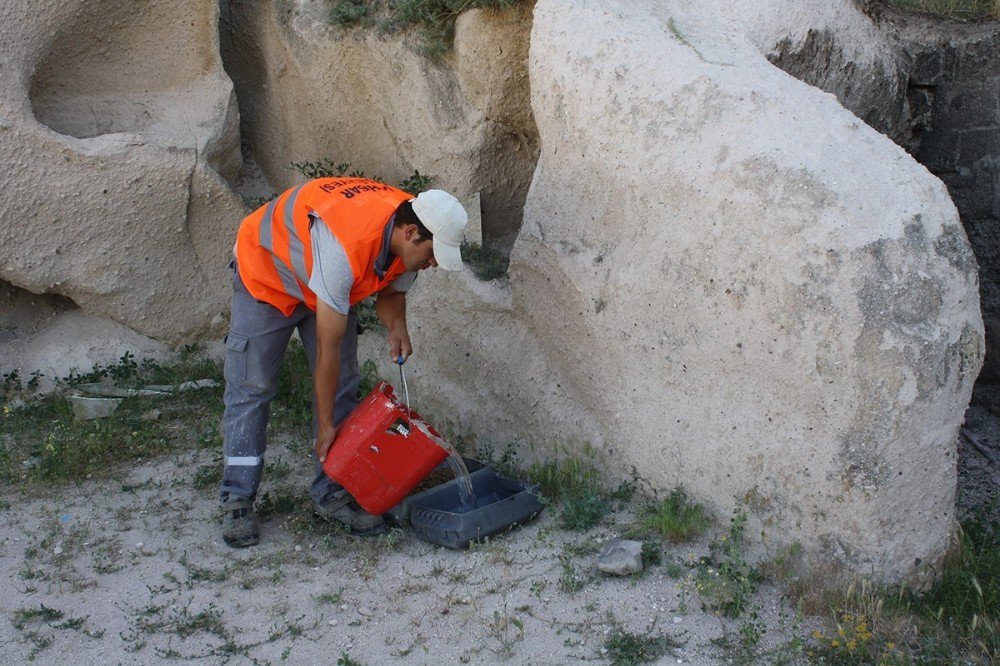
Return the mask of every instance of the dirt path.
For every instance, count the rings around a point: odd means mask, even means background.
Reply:
[[[664,562],[638,577],[614,578],[593,571],[594,551],[603,541],[618,536],[633,518],[629,510],[620,511],[587,534],[561,530],[551,509],[533,523],[467,551],[452,551],[420,542],[410,530],[396,530],[375,540],[354,539],[312,520],[306,497],[308,459],[274,445],[263,490],[271,493],[260,546],[237,552],[221,543],[213,485],[202,480],[201,470],[213,465],[213,451],[194,451],[147,461],[115,479],[68,485],[30,498],[9,490],[0,499],[6,509],[0,518],[0,605],[7,620],[0,621],[0,663],[147,663],[169,658],[241,663],[496,663],[554,664],[581,661],[609,662],[623,644],[608,641],[626,634],[676,644],[658,663],[719,664],[732,654],[712,640],[740,641],[740,626],[701,611],[687,563],[707,552],[707,541],[664,551]],[[754,596],[765,632],[759,650],[785,646],[790,637],[807,635],[774,589],[763,589]]]

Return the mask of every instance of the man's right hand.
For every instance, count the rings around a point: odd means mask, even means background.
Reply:
[[[315,452],[321,464],[325,462],[328,452],[332,445],[336,435],[336,426],[328,426],[324,427],[321,424],[315,444]]]

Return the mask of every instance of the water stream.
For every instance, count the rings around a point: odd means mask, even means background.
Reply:
[[[442,438],[431,433],[424,423],[414,418],[413,424],[426,436],[449,454],[446,461],[455,476],[463,513],[477,509],[478,505],[469,473],[462,457],[451,445]]]

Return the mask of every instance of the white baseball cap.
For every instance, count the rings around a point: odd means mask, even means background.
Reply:
[[[454,196],[442,190],[432,189],[421,193],[411,201],[412,209],[422,223],[433,235],[433,251],[435,260],[440,267],[453,271],[462,270],[462,261],[460,247],[463,240],[465,228],[468,222],[468,216],[461,204]]]

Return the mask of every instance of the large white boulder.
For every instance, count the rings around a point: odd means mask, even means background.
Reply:
[[[945,553],[954,524],[955,437],[983,356],[975,261],[945,187],[889,139],[870,128],[829,95],[772,66],[762,32],[796,34],[809,17],[776,0],[731,12],[723,3],[589,0],[540,0],[535,7],[530,59],[531,99],[542,148],[511,260],[509,284],[479,282],[468,273],[428,275],[413,295],[411,324],[428,383],[414,380],[422,404],[443,426],[498,445],[521,440],[544,452],[593,445],[607,466],[625,475],[631,467],[661,489],[681,484],[723,517],[743,502],[759,527],[761,553],[798,541],[814,565],[833,563],[890,581],[917,577]],[[867,20],[847,0],[835,3],[847,41],[866,32],[849,26]]]
[[[86,314],[112,318],[149,336],[174,341],[205,331],[227,308],[226,252],[244,209],[225,181],[239,170],[238,116],[231,84],[222,69],[218,50],[217,3],[210,0],[157,0],[141,3],[100,0],[1,0],[0,9],[0,157],[4,165],[4,194],[0,208],[0,279],[31,292],[59,294],[73,300]]]

